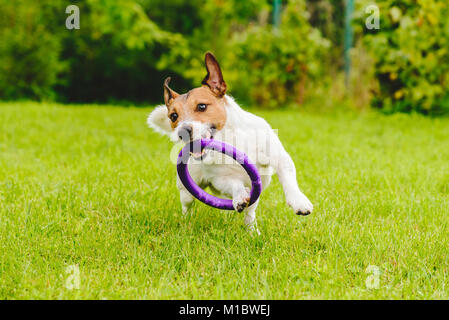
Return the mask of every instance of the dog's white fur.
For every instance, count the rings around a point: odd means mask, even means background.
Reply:
[[[309,200],[299,189],[296,178],[296,171],[294,163],[282,145],[277,135],[266,121],[262,118],[243,110],[230,96],[225,95],[226,124],[222,130],[215,133],[214,139],[226,142],[245,152],[256,165],[261,175],[263,190],[270,184],[272,174],[276,172],[283,188],[288,205],[298,214],[308,214],[312,212],[313,206]],[[245,203],[248,199],[251,186],[251,182],[246,172],[238,163],[224,163],[220,157],[224,156],[213,151],[202,161],[189,160],[189,172],[196,183],[202,187],[210,186],[224,196],[231,197],[235,208]],[[165,104],[157,107],[149,116],[147,122],[149,126],[157,132],[169,136],[174,141],[179,141],[177,131],[172,129]],[[187,213],[194,198],[185,188],[178,177],[177,181],[183,213]],[[252,230],[257,230],[255,213],[259,200],[245,209],[245,224]],[[203,130],[204,126],[200,122],[190,121],[186,119],[184,123],[188,122],[193,128],[193,139],[205,137],[207,130]],[[182,128],[182,122],[176,128]],[[260,143],[263,139],[268,143]],[[257,137],[253,134],[257,131]]]

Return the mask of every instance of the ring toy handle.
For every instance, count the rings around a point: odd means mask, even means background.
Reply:
[[[196,140],[185,145],[178,155],[177,166],[177,172],[181,181],[187,190],[196,198],[200,201],[208,205],[219,209],[228,210],[235,210],[232,203],[232,200],[219,198],[208,193],[198,186],[191,177],[188,171],[188,161],[190,157],[190,151],[201,148],[200,150],[208,149],[223,153],[231,157],[239,163],[245,170],[251,179],[252,187],[250,194],[250,200],[248,206],[252,205],[259,197],[262,189],[262,185],[260,176],[255,165],[251,162],[246,154],[238,150],[234,147],[224,142],[208,139],[202,139],[200,140]]]

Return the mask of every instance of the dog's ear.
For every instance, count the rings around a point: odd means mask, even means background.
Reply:
[[[207,75],[202,82],[202,84],[207,85],[216,96],[221,97],[226,93],[227,86],[223,78],[221,70],[218,62],[212,53],[207,52],[205,56],[205,63],[207,71]]]
[[[155,131],[163,135],[169,135],[172,131],[171,123],[168,117],[168,110],[166,106],[164,105],[160,105],[155,108],[148,117],[147,122],[148,126],[154,130]]]
[[[171,77],[167,77],[164,82],[164,98],[166,106],[169,106],[174,99],[180,95],[177,93],[169,87],[169,84],[171,80]]]

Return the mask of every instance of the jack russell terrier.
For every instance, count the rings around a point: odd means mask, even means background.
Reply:
[[[276,133],[265,120],[244,110],[226,93],[227,87],[217,60],[211,53],[206,53],[205,62],[207,74],[202,82],[202,86],[191,90],[184,94],[178,94],[169,87],[170,77],[164,81],[164,95],[165,105],[157,106],[149,116],[147,122],[152,129],[161,134],[169,136],[173,142],[180,142],[185,143],[202,138],[216,139],[230,144],[247,154],[249,158],[256,166],[261,176],[263,190],[270,184],[272,174],[276,172],[285,194],[287,204],[299,215],[308,215],[313,211],[313,205],[309,200],[300,190],[297,183],[295,165],[291,158],[282,145]],[[250,230],[257,230],[255,213],[259,200],[248,207],[251,181],[244,169],[231,158],[227,157],[220,153],[208,150],[204,154],[193,153],[194,157],[189,160],[189,172],[194,181],[203,189],[208,187],[220,196],[232,198],[233,205],[236,211],[240,212],[245,211],[245,223]],[[182,212],[186,214],[194,199],[177,176],[177,186],[179,190]]]

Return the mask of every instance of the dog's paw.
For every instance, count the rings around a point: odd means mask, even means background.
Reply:
[[[313,210],[313,205],[305,195],[301,195],[299,198],[295,198],[293,201],[289,202],[289,204],[298,216],[299,215],[303,215],[305,216],[310,214]]]
[[[245,192],[244,192],[240,194],[232,200],[234,209],[238,212],[241,212],[246,209],[249,203],[250,199],[250,192],[248,188],[245,188]]]
[[[248,225],[247,227],[247,231],[248,231],[250,235],[255,236],[260,236],[261,234],[261,233],[257,227],[257,225],[253,224],[252,225]]]
[[[250,198],[249,197],[242,200],[238,200],[234,199],[233,201],[233,205],[235,209],[237,212],[241,212],[246,209],[249,203]]]
[[[182,205],[182,216],[185,217],[189,216],[191,213],[191,208],[190,204],[189,206],[186,205]]]

